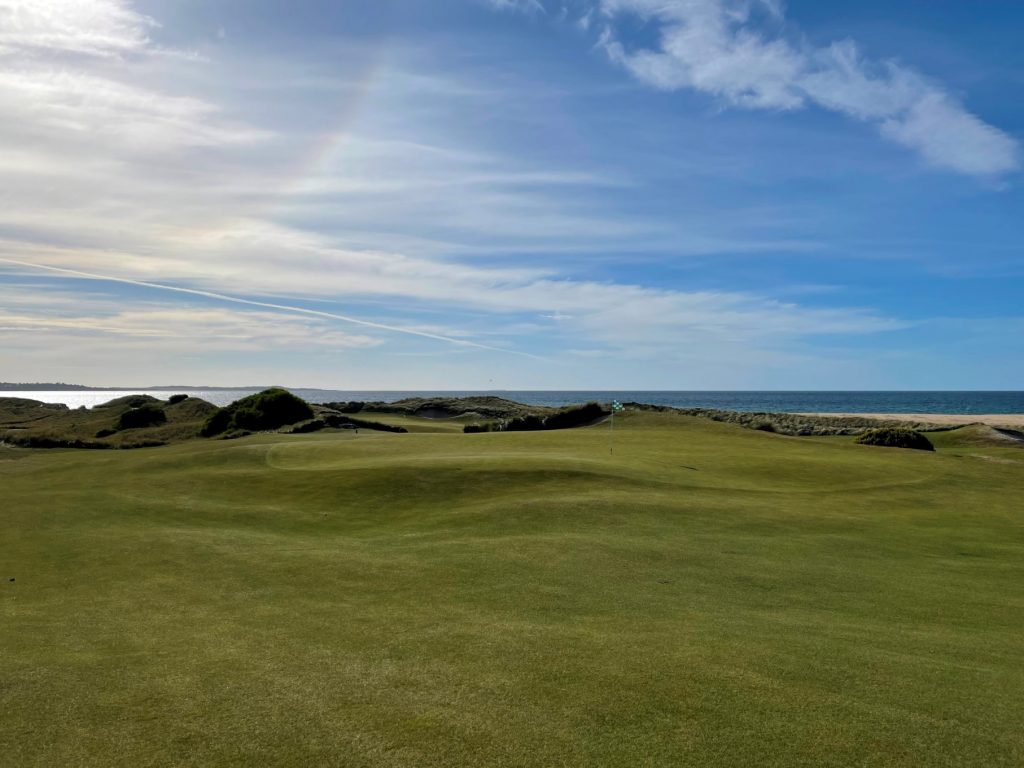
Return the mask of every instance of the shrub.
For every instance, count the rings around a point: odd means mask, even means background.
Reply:
[[[856,439],[856,443],[866,445],[934,451],[934,447],[927,437],[915,430],[903,428],[879,428],[869,430]]]
[[[162,408],[152,403],[145,403],[141,407],[133,408],[122,413],[115,424],[114,428],[119,431],[129,429],[144,428],[164,424],[167,420],[166,414]]]
[[[201,436],[208,437],[224,433],[229,427],[231,422],[232,414],[230,410],[225,407],[214,412],[207,420],[199,432]]]
[[[99,439],[109,437],[117,433],[117,430],[107,428],[109,429],[102,429],[96,432],[95,437]]]
[[[513,432],[524,431],[540,431],[545,429],[544,421],[536,415],[527,415],[511,419],[504,424],[503,431]]]
[[[469,424],[464,426],[463,432],[467,434],[476,433],[486,433],[496,431],[500,431],[500,425],[488,422],[490,423],[476,424]]]
[[[549,416],[543,422],[545,429],[562,429],[573,428],[589,424],[609,414],[601,405],[595,402],[591,402],[584,405],[565,409]]]
[[[14,436],[8,435],[6,439],[11,444],[27,448],[49,449],[54,448],[95,449],[111,449],[111,444],[54,436],[44,435]]]
[[[320,419],[313,419],[296,424],[289,428],[288,433],[293,434],[304,434],[319,431],[326,427],[326,423]]]
[[[182,402],[188,399],[189,395],[185,394],[175,394],[170,397],[167,401],[169,405],[174,405],[178,403]]]
[[[229,430],[240,431],[261,431],[276,430],[283,426],[312,419],[314,415],[312,410],[306,402],[284,389],[273,388],[243,398],[212,414],[202,428],[200,434],[207,437],[221,434]]]

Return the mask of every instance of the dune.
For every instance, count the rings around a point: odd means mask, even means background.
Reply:
[[[797,415],[821,417],[866,418],[891,421],[895,420],[913,422],[922,422],[945,426],[954,425],[965,425],[979,423],[997,427],[1018,428],[1024,427],[1024,414],[920,414],[898,413],[802,413]]]

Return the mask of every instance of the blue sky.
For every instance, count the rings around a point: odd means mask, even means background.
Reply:
[[[287,2],[264,0],[0,0],[0,363],[2,380],[61,380],[100,385],[276,383],[337,388],[1017,389],[1024,374],[1024,204],[1021,141],[1024,136],[1024,7],[1015,2],[830,2],[803,0],[408,0]]]

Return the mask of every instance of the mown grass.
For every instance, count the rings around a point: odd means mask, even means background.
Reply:
[[[852,445],[848,438],[791,438],[665,413],[617,418],[614,456],[604,428],[534,433],[267,435],[130,452],[0,451],[0,604],[0,763],[18,766],[310,765],[367,766],[1013,766],[1024,764],[1024,596],[1024,450],[956,431],[936,439],[937,454]]]

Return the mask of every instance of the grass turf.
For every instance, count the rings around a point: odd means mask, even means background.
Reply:
[[[668,414],[631,414],[616,420],[615,454],[604,428],[535,433],[269,435],[126,452],[0,450],[0,763],[13,766],[318,765],[343,766],[1016,766],[1024,763],[1024,526],[1024,450],[957,430],[936,441],[937,454],[852,445],[847,438],[789,438]]]

